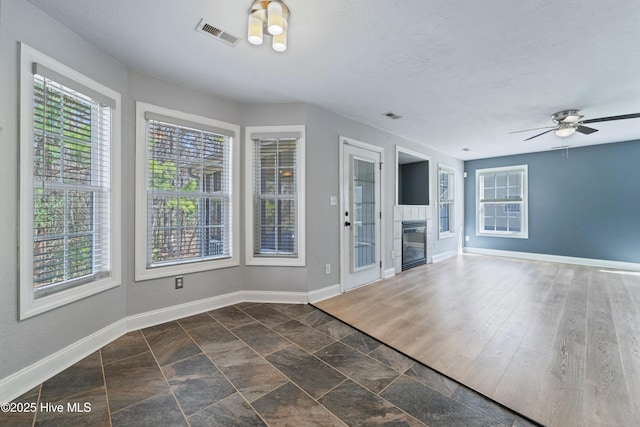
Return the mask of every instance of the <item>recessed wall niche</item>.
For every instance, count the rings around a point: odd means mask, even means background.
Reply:
[[[430,205],[430,175],[429,170],[430,164],[429,157],[400,147],[396,147],[396,172],[396,205],[413,205],[426,206]]]

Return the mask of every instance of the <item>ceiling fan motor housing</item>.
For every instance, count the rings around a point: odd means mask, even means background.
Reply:
[[[565,110],[556,113],[552,115],[552,119],[556,124],[565,123],[576,123],[585,116],[579,115],[579,110],[575,109]]]

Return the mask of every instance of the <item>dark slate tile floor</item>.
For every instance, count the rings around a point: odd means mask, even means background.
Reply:
[[[534,425],[510,411],[309,305],[240,303],[236,305],[128,333],[13,401],[46,409],[47,404],[63,406],[63,411],[39,410],[34,413],[0,413],[0,426],[50,426],[66,425],[83,426],[283,426],[288,425],[347,426],[471,426],[522,427]]]

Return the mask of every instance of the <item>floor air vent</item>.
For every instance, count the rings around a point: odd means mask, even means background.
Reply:
[[[240,38],[224,30],[219,27],[212,25],[206,22],[205,19],[202,19],[195,30],[197,31],[221,41],[231,46],[235,46],[240,40]]]

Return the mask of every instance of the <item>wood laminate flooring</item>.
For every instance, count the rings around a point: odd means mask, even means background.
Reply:
[[[315,304],[319,308],[411,357],[520,413],[548,426],[640,426],[640,273],[565,264],[488,256],[460,255],[438,263],[416,268],[390,278]]]

